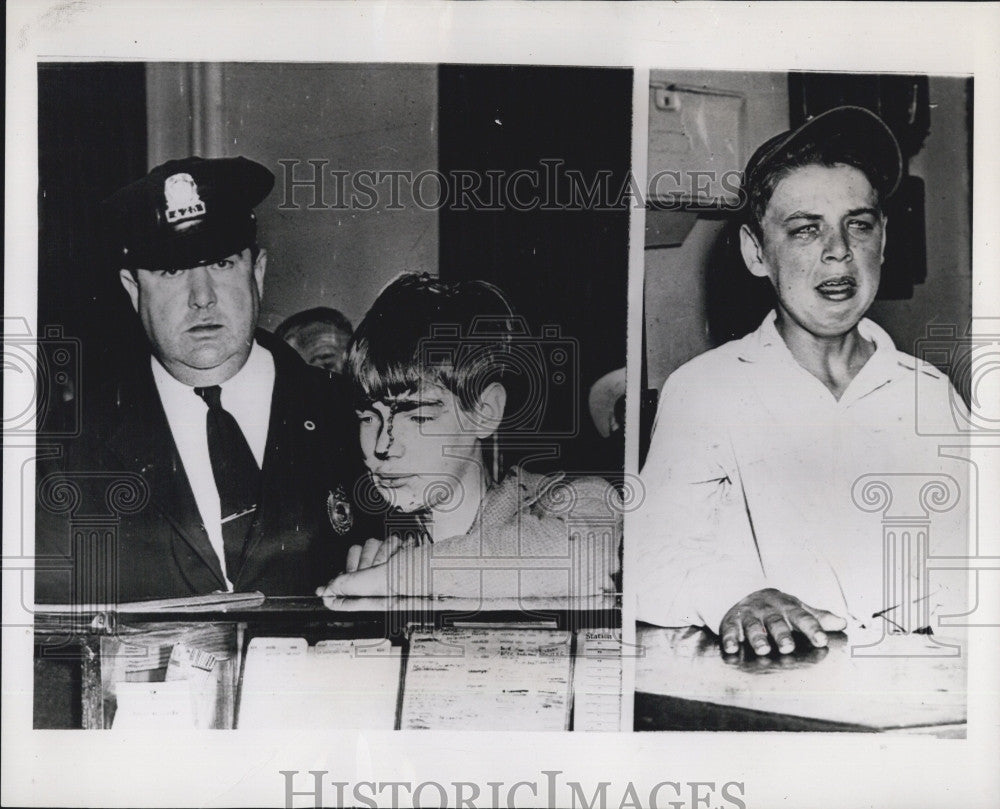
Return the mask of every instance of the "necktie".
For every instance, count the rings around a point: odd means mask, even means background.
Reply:
[[[222,407],[220,385],[205,387],[195,387],[194,392],[206,402],[208,409],[206,420],[208,445],[213,473],[220,499],[222,530],[226,566],[229,579],[234,585],[243,560],[246,542],[258,502],[260,483],[260,470],[243,433],[233,415]]]

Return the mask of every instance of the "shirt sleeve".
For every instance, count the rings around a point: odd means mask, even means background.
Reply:
[[[969,451],[972,418],[969,408],[948,379],[935,368],[932,372],[944,377],[938,385],[925,384],[918,388],[918,417],[921,430],[927,434],[929,460],[922,461],[930,468],[937,466],[941,473],[956,480],[959,495],[953,506],[930,514],[930,556],[969,557],[975,554],[974,536],[970,532],[974,525],[969,512],[977,506],[974,463],[958,459],[968,456],[971,462],[973,457]],[[927,585],[929,589],[928,608],[930,626],[945,634],[948,626],[964,626],[968,621],[963,617],[975,612],[978,599],[979,578],[969,579],[968,571],[961,569],[946,570],[936,569],[931,561]],[[970,604],[970,586],[973,597]],[[917,373],[927,373],[919,368]]]
[[[716,632],[725,612],[746,595],[767,586],[757,550],[742,483],[729,436],[730,427],[738,421],[733,414],[740,408],[731,388],[716,382],[712,375],[697,375],[684,368],[670,377],[662,390],[649,453],[642,472],[643,502],[627,529],[631,542],[635,542],[634,569],[638,620],[665,626],[703,625]]]

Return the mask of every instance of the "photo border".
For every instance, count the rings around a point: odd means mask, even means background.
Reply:
[[[37,60],[362,61],[603,65],[633,67],[638,85],[649,68],[675,69],[900,71],[975,76],[973,227],[974,316],[1000,318],[1000,244],[995,190],[1000,183],[1000,54],[1000,8],[995,4],[880,4],[442,3],[182,3],[152,7],[120,2],[22,2],[7,5],[7,148],[5,317],[22,317],[35,329],[37,246]],[[587,795],[609,781],[609,805],[618,805],[629,783],[643,796],[658,782],[742,783],[746,809],[776,806],[990,806],[998,794],[1000,643],[995,627],[970,637],[969,723],[967,740],[823,734],[582,734],[347,732],[245,734],[211,733],[86,733],[31,730],[31,629],[24,629],[25,602],[9,581],[23,536],[32,536],[33,518],[23,491],[31,484],[30,444],[4,442],[3,804],[8,805],[159,805],[258,806],[285,805],[283,770],[328,771],[331,781],[433,781],[486,783],[542,782],[544,769],[585,785]],[[631,245],[628,349],[633,359],[641,316],[642,250]],[[999,526],[997,503],[981,503],[981,532]],[[1000,490],[1000,464],[991,464],[980,480],[981,491]],[[623,625],[635,624],[631,599],[625,598]],[[250,40],[248,31],[266,32],[266,45]],[[630,435],[626,459],[636,460],[636,443]],[[645,123],[637,114],[634,125],[644,139]],[[634,564],[626,537],[626,569]],[[1000,604],[980,607],[1000,616]],[[1000,396],[992,381],[984,395]]]

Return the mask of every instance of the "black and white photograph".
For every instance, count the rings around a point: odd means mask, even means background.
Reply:
[[[521,807],[721,809],[994,806],[1000,791],[1000,454],[1000,224],[994,190],[1000,183],[1000,4],[631,2],[261,1],[11,0],[6,9],[2,704],[2,806]]]
[[[971,555],[968,515],[972,500],[969,328],[972,322],[971,221],[972,78],[890,74],[678,72],[651,70],[650,74],[644,323],[645,434],[640,439],[646,500],[629,527],[635,553],[637,643],[647,651],[636,673],[636,730],[888,730],[965,736],[966,628],[986,619],[970,605],[962,561]]]
[[[39,315],[50,375],[39,411],[35,538],[36,667],[34,727],[488,729],[501,719],[510,730],[621,730],[620,599],[632,72],[626,69],[456,65],[52,62],[39,65]],[[603,111],[603,124],[583,127],[594,106]]]

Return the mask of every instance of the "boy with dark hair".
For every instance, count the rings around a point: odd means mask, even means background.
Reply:
[[[896,349],[889,335],[865,316],[878,290],[887,227],[882,205],[898,185],[903,167],[894,135],[876,115],[859,107],[840,107],[766,141],[749,160],[742,184],[748,217],[739,234],[742,257],[751,274],[771,281],[777,305],[756,331],[695,358],[670,376],[662,391],[650,450],[642,474],[647,498],[630,531],[643,564],[637,569],[638,619],[666,626],[701,625],[718,632],[723,651],[734,654],[745,640],[757,655],[794,650],[797,636],[816,647],[826,646],[830,630],[903,632],[928,628],[931,616],[964,611],[963,574],[926,576],[928,555],[966,555],[965,493],[957,483],[965,472],[939,457],[937,442],[917,432],[917,415],[929,435],[955,432],[953,408],[963,408],[944,373]],[[934,503],[918,495],[925,510],[948,512],[911,544],[884,530],[877,492],[916,484],[932,486],[943,496]]]
[[[515,316],[500,290],[482,281],[448,282],[413,274],[400,277],[384,290],[357,329],[349,352],[348,373],[354,387],[362,451],[373,485],[387,506],[387,538],[374,538],[350,551],[346,571],[317,592],[321,595],[433,595],[476,597],[589,596],[613,589],[621,530],[621,514],[613,487],[597,477],[569,481],[562,475],[544,477],[513,466],[501,479],[500,438],[518,377],[518,354],[511,349]],[[399,530],[400,519],[416,524],[416,531]]]

